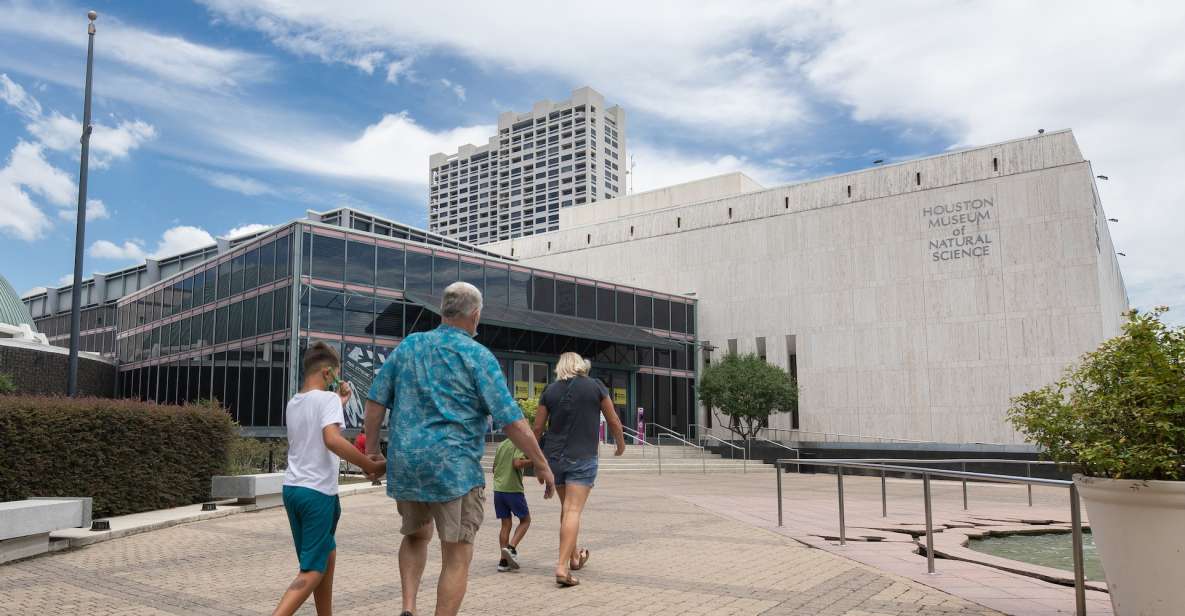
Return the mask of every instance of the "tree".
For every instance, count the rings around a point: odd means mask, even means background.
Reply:
[[[717,410],[728,418],[728,422],[719,421],[744,440],[755,435],[763,423],[771,414],[793,412],[797,407],[797,384],[786,371],[751,354],[745,355],[727,354],[721,362],[712,364],[703,370],[699,386],[699,399],[713,414]]]
[[[1185,327],[1165,325],[1159,318],[1168,308],[1159,307],[1147,313],[1129,312],[1121,335],[1103,342],[1097,350],[1086,354],[1055,383],[1014,398],[1008,415],[1013,425],[1026,434],[1029,440],[1043,447],[1047,456],[1054,461],[1074,464],[1086,475],[1116,479],[1185,480]]]

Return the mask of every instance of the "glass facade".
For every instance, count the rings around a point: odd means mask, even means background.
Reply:
[[[477,338],[498,356],[512,392],[534,396],[537,384],[552,379],[555,362],[561,352],[574,351],[590,359],[599,378],[610,388],[623,419],[632,426],[639,406],[646,408],[646,419],[680,429],[693,422],[695,366],[689,363],[694,343],[694,300],[536,270],[503,259],[322,225],[297,222],[240,245],[196,267],[120,299],[116,313],[121,395],[166,403],[217,399],[249,434],[282,435],[285,403],[298,379],[292,372],[311,339],[336,345],[343,359],[343,374],[357,392],[365,392],[381,364],[406,335],[435,328],[441,322],[434,303],[447,285],[461,279],[482,289],[488,315],[500,310],[501,320],[480,325]],[[598,338],[605,327],[636,331],[635,345]],[[346,412],[350,427],[361,426],[364,396],[355,396]],[[533,367],[526,386],[515,375],[515,363],[528,362]]]

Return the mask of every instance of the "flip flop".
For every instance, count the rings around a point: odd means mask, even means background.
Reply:
[[[590,555],[589,550],[585,549],[580,549],[578,553],[578,557],[577,564],[573,565],[570,564],[570,570],[581,570],[587,563],[589,559]]]
[[[562,588],[567,588],[576,586],[581,583],[569,573],[567,576],[555,576],[555,580],[557,585]]]

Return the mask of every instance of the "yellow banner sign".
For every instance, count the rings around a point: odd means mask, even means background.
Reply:
[[[613,388],[613,394],[614,404],[619,406],[623,406],[627,404],[627,390],[624,388]]]
[[[530,397],[529,392],[530,388],[528,382],[524,381],[514,381],[514,397],[517,399],[527,399]]]
[[[546,383],[534,383],[534,395],[533,397],[537,399],[541,398],[546,387]]]

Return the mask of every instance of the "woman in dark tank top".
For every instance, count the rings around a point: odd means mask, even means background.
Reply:
[[[556,370],[557,381],[547,387],[540,398],[534,428],[536,436],[540,438],[551,468],[556,478],[556,488],[561,501],[560,549],[555,571],[557,585],[567,587],[579,584],[569,571],[582,569],[590,557],[587,549],[576,549],[582,512],[595,481],[597,470],[600,418],[602,414],[616,444],[615,456],[623,455],[625,446],[622,426],[608,391],[601,383],[589,377],[589,363],[576,353],[564,353],[559,359]]]

